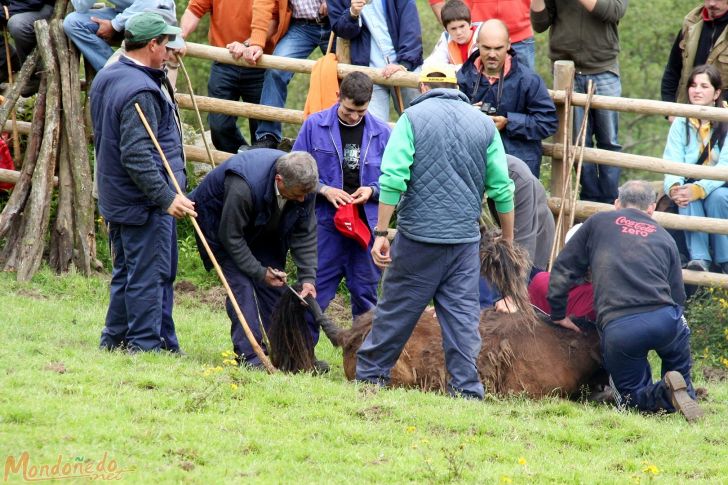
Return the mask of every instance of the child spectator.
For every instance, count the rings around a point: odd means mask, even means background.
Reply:
[[[478,33],[481,23],[471,23],[471,12],[466,4],[460,0],[450,0],[443,7],[440,13],[442,22],[446,31],[442,33],[431,54],[425,59],[424,64],[454,64],[458,71],[462,65],[473,51],[477,50]]]

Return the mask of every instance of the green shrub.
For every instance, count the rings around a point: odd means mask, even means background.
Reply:
[[[692,336],[691,344],[695,358],[701,360],[704,365],[728,367],[728,290],[722,289],[707,288],[698,292],[689,300],[685,315],[690,325]]]

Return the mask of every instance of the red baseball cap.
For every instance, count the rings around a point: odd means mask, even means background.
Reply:
[[[345,236],[355,240],[365,249],[368,247],[371,237],[370,229],[362,219],[359,212],[358,207],[353,204],[346,204],[338,208],[334,217],[334,223],[339,232]]]

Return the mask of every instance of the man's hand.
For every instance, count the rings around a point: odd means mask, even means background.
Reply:
[[[373,246],[371,252],[374,262],[379,268],[384,269],[391,263],[390,248],[390,244],[388,238],[384,237],[376,237],[374,241]]]
[[[328,16],[328,7],[326,1],[324,1],[320,4],[319,11],[319,17],[322,18]]]
[[[361,186],[351,195],[353,204],[363,204],[367,202],[371,197],[373,193],[373,188],[368,186]]]
[[[335,208],[339,208],[340,206],[348,204],[353,202],[353,197],[349,194],[343,190],[332,187],[328,187],[325,191],[323,195],[329,202],[333,204]]]
[[[110,20],[102,19],[95,17],[90,17],[90,21],[97,23],[99,26],[96,35],[101,38],[107,42],[111,42],[116,32],[116,31],[113,27]]]
[[[365,0],[351,0],[350,14],[355,17],[358,17],[366,4]]]
[[[406,68],[404,66],[396,64],[389,64],[383,69],[382,73],[383,77],[387,78],[391,77],[394,73],[402,71],[406,71]]]
[[[305,299],[309,295],[315,298],[317,295],[315,287],[312,283],[303,283],[301,292],[300,293],[301,297]]]
[[[571,319],[568,316],[561,320],[554,320],[553,323],[558,325],[562,327],[573,331],[581,334],[581,330],[573,323]]]
[[[240,42],[235,41],[226,45],[226,49],[227,48],[229,52],[235,60],[237,60],[244,55],[246,48],[244,44]]]
[[[503,116],[490,116],[490,117],[493,121],[494,122],[497,129],[499,131],[503,130],[506,126],[508,122],[507,118]]]
[[[267,267],[265,276],[264,281],[268,286],[275,287],[280,287],[284,285],[287,280],[287,276],[285,272],[269,267]]]
[[[255,65],[257,61],[263,53],[263,48],[259,46],[255,45],[250,45],[249,47],[245,48],[243,56],[244,60],[251,64]]]
[[[496,300],[494,307],[497,312],[504,313],[517,313],[518,310],[515,304],[510,297],[507,296],[497,301]]]
[[[194,209],[194,202],[193,202],[183,195],[177,194],[173,201],[167,209],[167,213],[172,216],[178,219],[183,218],[188,215],[192,217],[197,217],[197,214]]]

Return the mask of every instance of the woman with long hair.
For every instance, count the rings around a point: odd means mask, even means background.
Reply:
[[[698,119],[677,117],[672,123],[664,152],[663,158],[670,161],[711,166],[717,165],[728,166],[728,147],[723,148],[728,126],[724,123]],[[728,188],[722,180],[692,179],[681,176],[666,174],[664,178],[664,192],[677,204],[680,214],[686,215],[719,218],[728,218]],[[685,236],[690,259],[686,267],[693,270],[709,271],[714,261],[724,273],[728,273],[728,236],[723,235],[686,231]],[[719,72],[713,65],[702,65],[693,69],[690,75],[687,90],[690,104],[706,106],[722,106],[721,77]]]

